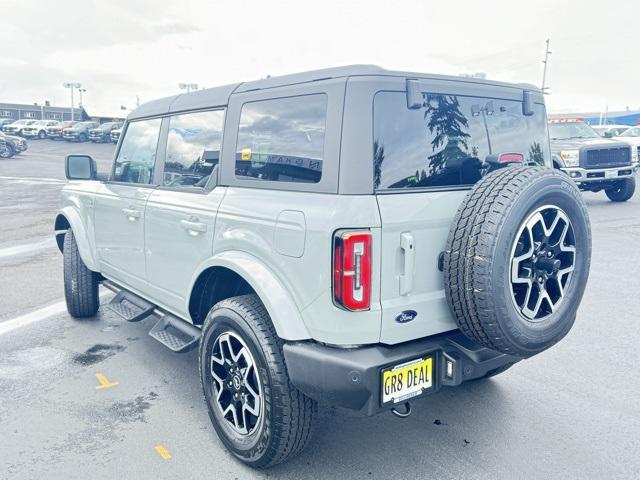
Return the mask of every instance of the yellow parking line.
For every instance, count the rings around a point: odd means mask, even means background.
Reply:
[[[119,382],[113,382],[109,381],[103,373],[96,373],[95,375],[100,385],[96,386],[96,390],[104,389],[109,388],[115,386],[119,384]]]
[[[169,452],[164,446],[160,445],[155,445],[155,449],[160,456],[165,460],[168,460],[172,458],[171,454]]]

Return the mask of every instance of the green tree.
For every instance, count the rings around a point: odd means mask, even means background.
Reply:
[[[462,112],[457,97],[452,95],[443,95],[427,94],[425,101],[425,111],[424,115],[429,131],[433,136],[431,144],[434,154],[428,156],[430,176],[442,173],[448,162],[462,158],[466,158],[468,148],[467,139],[471,137],[467,132],[469,126],[467,118]]]

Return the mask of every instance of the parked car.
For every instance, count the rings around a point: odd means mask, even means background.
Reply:
[[[34,124],[37,120],[21,119],[9,124],[3,126],[2,131],[7,134],[12,135],[22,136],[22,132],[25,127]]]
[[[5,118],[0,118],[0,131],[2,131],[2,129],[4,126],[14,122],[14,120],[13,119]]]
[[[549,120],[549,130],[554,166],[568,174],[578,185],[581,190],[596,192],[603,190],[609,199],[616,202],[623,202],[631,199],[635,191],[635,174],[637,167],[637,149],[633,149],[626,143],[619,140],[603,138],[581,118],[564,118]]]
[[[22,136],[29,138],[34,138],[43,139],[47,138],[47,128],[57,126],[60,122],[56,120],[40,120],[26,126],[22,130]]]
[[[93,129],[89,130],[89,138],[93,143],[101,142],[99,143],[107,142],[111,142],[111,132],[122,127],[122,122],[106,122]]]
[[[112,143],[116,143],[117,144],[122,132],[122,127],[121,127],[111,131],[110,135],[110,139]]]
[[[63,133],[64,129],[69,128],[73,126],[79,122],[77,121],[65,121],[58,124],[58,125],[47,127],[46,132],[49,139],[55,140],[63,138]]]
[[[609,138],[618,136],[622,133],[629,129],[631,127],[628,125],[592,125],[592,127],[601,137]]]
[[[86,142],[88,139],[90,130],[95,128],[100,125],[96,122],[86,121],[88,122],[79,122],[73,125],[72,127],[64,128],[62,134],[64,139],[68,141]]]
[[[12,154],[10,156],[21,153],[27,150],[28,146],[27,141],[23,138],[11,135],[4,134],[3,132],[0,132],[0,140],[5,144],[5,148]]]
[[[118,292],[107,308],[127,321],[137,321],[161,313],[149,334],[174,352],[197,347],[200,376],[209,416],[221,441],[234,456],[252,467],[266,467],[286,460],[301,451],[309,441],[319,401],[371,415],[385,411],[408,417],[413,399],[473,380],[491,377],[559,342],[571,329],[584,292],[590,266],[591,236],[585,204],[575,183],[561,171],[552,169],[544,97],[535,86],[385,70],[375,66],[351,66],[272,78],[205,90],[150,102],[130,113],[109,176],[98,175],[94,159],[83,154],[66,157],[67,184],[62,191],[62,205],[55,220],[56,241],[64,257],[64,285],[68,311],[74,318],[92,317],[99,308],[98,284]]]
[[[640,125],[628,129],[624,132],[615,138],[618,140],[628,143],[632,147],[632,151],[635,163],[637,168],[640,158]]]

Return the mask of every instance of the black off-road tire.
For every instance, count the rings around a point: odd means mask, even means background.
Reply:
[[[635,192],[636,185],[636,181],[635,177],[632,177],[617,181],[616,181],[612,187],[605,189],[605,193],[610,200],[616,202],[625,202],[632,198]]]
[[[99,308],[99,274],[88,269],[82,260],[80,256],[73,232],[70,228],[65,235],[63,249],[64,290],[67,309],[70,315],[75,318],[83,318],[95,316]]]
[[[528,357],[547,349],[565,336],[572,326],[587,283],[591,252],[591,234],[588,214],[580,192],[573,181],[561,171],[539,167],[509,167],[491,173],[478,182],[462,202],[452,223],[444,255],[444,282],[447,301],[459,328],[469,338],[490,349],[521,357]],[[527,218],[539,209],[550,205],[561,209],[571,221],[575,240],[574,271],[557,309],[537,322],[528,320],[517,307],[514,299],[510,277],[511,258],[517,235]]]
[[[251,294],[224,299],[212,308],[204,322],[199,350],[200,373],[204,395],[210,418],[219,437],[230,452],[245,464],[254,468],[266,468],[285,461],[301,452],[307,445],[312,435],[314,421],[317,414],[317,403],[303,394],[290,383],[282,349],[283,342],[277,335],[267,312],[257,295]],[[259,368],[265,407],[262,420],[246,438],[242,438],[222,423],[226,421],[220,418],[219,409],[213,398],[215,392],[213,378],[210,372],[211,352],[216,338],[227,332],[239,334],[248,347]]]

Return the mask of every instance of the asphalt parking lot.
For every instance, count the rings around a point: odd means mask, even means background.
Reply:
[[[252,471],[234,460],[215,435],[202,400],[195,352],[174,354],[147,335],[155,319],[129,324],[102,310],[94,320],[73,321],[63,308],[62,259],[53,240],[53,220],[64,179],[64,154],[87,152],[96,158],[101,172],[108,170],[114,145],[73,144],[44,140],[31,141],[28,152],[0,163],[0,479],[69,478],[198,478],[233,479],[260,478],[386,478],[501,479],[525,478],[566,479],[603,478],[640,478],[640,324],[637,313],[640,309],[640,193],[626,204],[609,203],[604,194],[586,194],[593,230],[592,272],[576,325],[565,340],[547,352],[521,363],[494,379],[464,385],[415,402],[413,415],[404,421],[387,414],[370,418],[323,406],[314,440],[304,453],[287,464],[262,472]]]

